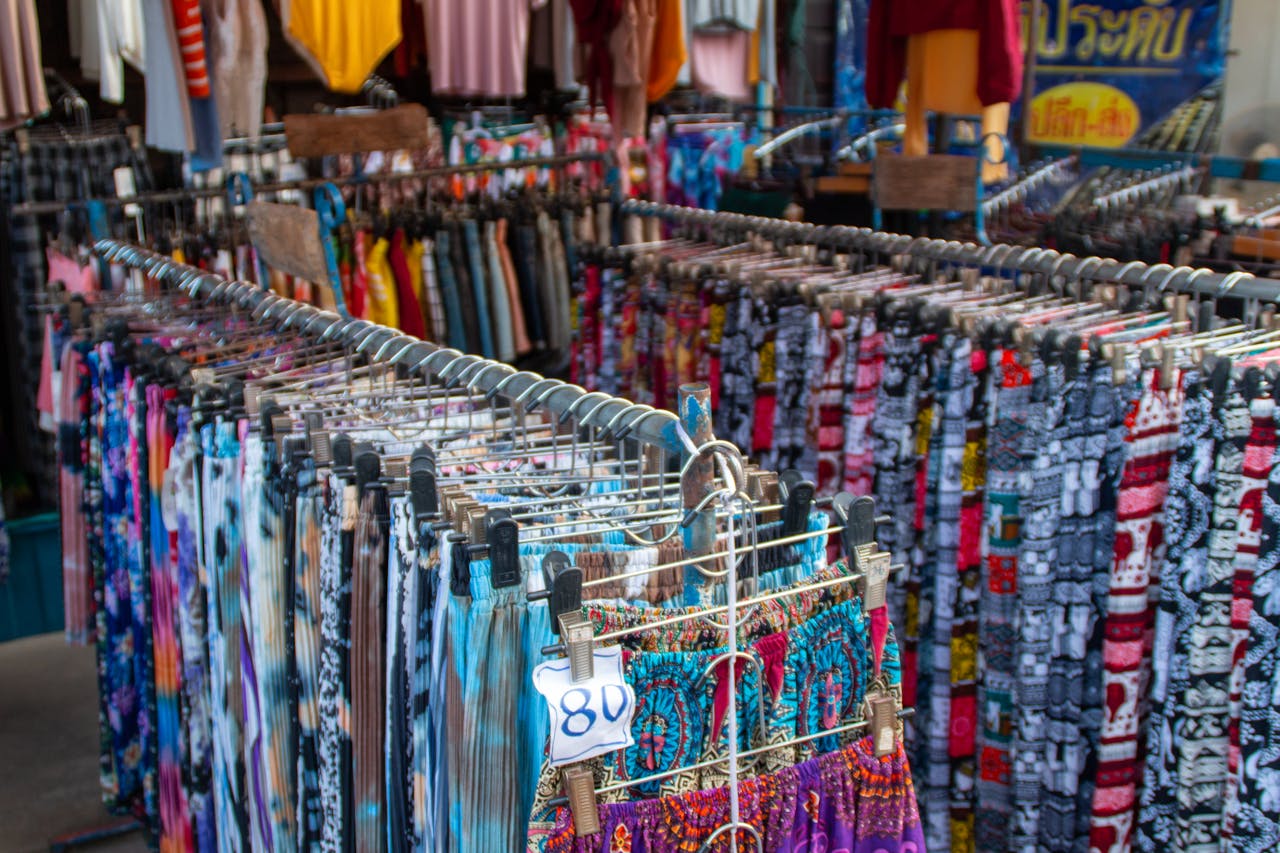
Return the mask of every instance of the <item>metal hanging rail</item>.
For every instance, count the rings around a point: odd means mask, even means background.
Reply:
[[[1087,146],[1070,146],[1033,143],[1035,149],[1047,156],[1058,157],[1077,155],[1082,168],[1104,167],[1109,168],[1146,170],[1165,165],[1177,165],[1207,167],[1209,176],[1215,178],[1257,180],[1280,183],[1280,158],[1254,160],[1230,156],[1130,148],[1103,148]]]
[[[339,343],[377,363],[402,366],[408,371],[452,385],[464,383],[481,394],[524,400],[526,406],[541,405],[564,421],[573,417],[579,424],[609,430],[617,439],[630,438],[661,448],[681,458],[688,453],[676,414],[598,392],[588,392],[579,386],[414,338],[393,328],[357,319],[345,319],[336,313],[265,291],[253,283],[227,280],[215,274],[173,261],[169,257],[117,239],[102,239],[95,244],[96,251],[111,261],[139,269],[149,276],[176,287],[202,301],[236,305],[250,312],[252,316],[283,330],[293,330],[326,341]]]
[[[325,184],[348,185],[421,179],[528,168],[557,168],[578,163],[605,159],[605,152],[585,152],[567,155],[427,168],[404,173],[382,173],[325,178],[310,178],[261,184],[253,187],[255,194],[261,194],[293,190],[309,190]],[[56,202],[28,202],[11,205],[10,216],[29,216],[58,213],[72,206],[96,203],[111,206],[122,206],[128,204],[166,203],[192,199],[225,197],[226,189],[222,185],[209,187],[145,192],[127,198],[109,197]]]
[[[1098,282],[1110,282],[1148,289],[1196,294],[1213,298],[1231,297],[1269,302],[1280,302],[1280,281],[1259,278],[1244,272],[1217,273],[1207,268],[1175,267],[1168,264],[1151,265],[1135,261],[1127,262],[1097,257],[1078,257],[1043,248],[1001,244],[984,246],[974,243],[909,236],[845,226],[826,226],[633,200],[628,200],[619,207],[622,214],[654,217],[682,225],[754,233],[785,242],[815,244],[850,251],[868,251],[888,255],[902,254],[945,263],[1057,276],[1072,279],[1084,278]]]

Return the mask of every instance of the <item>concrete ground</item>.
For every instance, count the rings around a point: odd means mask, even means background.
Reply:
[[[97,765],[98,741],[96,677],[93,648],[67,647],[61,632],[0,643],[0,853],[35,853],[49,850],[51,840],[67,834],[118,823],[101,805]],[[135,831],[112,840],[68,848],[75,853],[134,853],[147,850],[140,832]]]

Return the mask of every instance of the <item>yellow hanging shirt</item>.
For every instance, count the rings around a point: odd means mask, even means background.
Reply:
[[[386,238],[378,238],[370,249],[365,262],[368,276],[368,292],[366,310],[366,316],[369,321],[394,328],[399,328],[399,309],[393,274],[388,260],[389,242]]]

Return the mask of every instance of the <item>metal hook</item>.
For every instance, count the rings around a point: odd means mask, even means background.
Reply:
[[[381,344],[381,340],[384,335],[395,337],[399,332],[384,326],[376,325],[366,334],[361,335],[359,343],[355,347],[356,354],[363,354],[373,347],[375,341],[379,341],[379,347]]]
[[[716,657],[709,662],[695,682],[695,691],[700,692],[720,664],[733,660],[743,660],[747,669],[754,669],[758,678],[763,678],[763,670],[760,661],[753,655],[748,652],[740,650],[735,653],[726,652]],[[764,696],[764,690],[759,688],[756,692],[759,726],[759,732],[763,733],[767,732],[767,717],[765,713]],[[736,690],[737,684],[729,685],[730,690]]]
[[[472,384],[482,383],[485,381],[488,371],[495,370],[508,372],[508,377],[504,377],[500,382],[505,382],[509,376],[516,374],[515,369],[508,365],[497,362],[487,362],[484,366],[471,381]],[[485,391],[486,399],[489,392]]]
[[[256,319],[271,319],[271,313],[275,307],[285,301],[280,297],[272,292],[252,310],[251,314]],[[234,283],[228,282],[228,290],[234,289]]]
[[[460,386],[472,391],[472,384],[481,374],[485,370],[492,366],[488,361],[481,359],[469,363],[462,367],[455,378],[456,383]]]
[[[431,345],[423,341],[411,338],[409,345],[396,352],[388,359],[388,363],[392,365],[397,365],[409,358],[411,354],[416,354],[420,352],[425,348],[429,348]]]
[[[304,327],[304,331],[309,334],[318,337],[320,341],[324,342],[327,338],[328,331],[336,325],[344,322],[340,316],[326,312],[317,311],[315,315],[308,321]],[[319,324],[328,321],[322,330],[318,328]]]
[[[411,370],[416,373],[425,370],[424,379],[433,376],[439,379],[442,371],[431,363],[437,358],[443,356],[450,358],[445,365],[445,369],[457,359],[463,357],[463,353],[453,349],[443,348],[429,353],[416,365]]]
[[[321,341],[338,340],[344,336],[348,328],[356,321],[350,318],[339,315],[337,322],[328,326],[321,335]]]
[[[1185,268],[1170,266],[1169,272],[1157,287],[1157,292],[1164,293],[1172,279]]]
[[[618,440],[623,440],[637,427],[645,420],[652,415],[656,414],[660,411],[646,404],[634,404],[623,411],[625,412],[636,411],[637,415],[631,422],[622,426],[615,431],[611,423],[608,428]],[[618,413],[620,417],[624,413]]]
[[[722,454],[730,459],[732,479],[727,485],[728,490],[734,492],[745,491],[746,479],[743,467],[741,452],[735,445],[721,438],[704,443],[691,453],[681,469],[680,476],[681,482],[685,480],[692,465],[708,453]]]
[[[1131,269],[1143,267],[1146,265],[1143,262],[1134,260],[1125,264],[1115,273],[1111,277],[1112,280],[1121,284],[1128,284],[1124,279]]]
[[[382,345],[374,355],[372,360],[377,363],[383,363],[389,347],[398,343],[400,344],[400,349],[396,350],[396,354],[406,349],[415,342],[416,339],[406,335],[396,334],[389,338]]]
[[[578,386],[573,386],[562,383],[560,380],[547,380],[556,384],[554,384],[542,391],[538,395],[527,408],[527,411],[533,412],[548,399],[551,395],[560,390],[573,387],[578,387],[585,395],[585,390]]]
[[[579,416],[577,411],[583,402],[593,397],[598,397],[603,398],[603,402],[607,402],[611,399],[611,395],[597,391],[586,392],[567,405],[560,418],[560,423],[565,423],[571,418],[577,420],[580,425],[583,425],[583,418]],[[595,412],[595,407],[591,410]]]
[[[1227,296],[1239,280],[1249,277],[1249,274],[1238,270],[1227,274],[1219,284],[1215,294],[1215,298],[1221,298]]]
[[[594,392],[585,395],[573,404],[571,406],[580,424],[592,427],[593,430],[597,430],[601,427],[595,423],[593,419],[596,413],[612,402],[616,402],[616,399],[610,395],[599,392]],[[576,411],[577,407],[585,400],[589,397],[598,394],[603,398],[600,402],[593,406],[583,415],[577,416]]]
[[[304,309],[313,307],[301,302],[295,302],[286,308],[280,318],[279,326],[283,329],[287,329],[291,327],[294,318],[305,312]]]
[[[710,835],[699,848],[698,853],[710,853],[714,846],[714,842],[722,835],[728,832],[746,831],[753,839],[757,853],[764,853],[763,840],[758,830],[750,825],[739,822],[736,826],[731,823],[721,826]]]
[[[506,386],[518,376],[523,375],[533,377],[536,382],[540,375],[527,371],[514,371],[499,381],[497,385],[485,395],[489,400],[493,400],[499,395],[504,393]]]
[[[1206,267],[1202,267],[1196,269],[1191,272],[1183,283],[1183,288],[1198,295],[1200,291],[1194,287],[1194,283],[1197,279],[1206,274],[1212,274],[1213,270]]]
[[[1077,303],[1082,301],[1084,297],[1085,285],[1085,281],[1089,274],[1084,271],[1087,269],[1091,272],[1096,270],[1103,264],[1103,259],[1099,257],[1087,257],[1078,263],[1074,270],[1074,276],[1078,286],[1077,291]]]
[[[549,384],[553,386],[559,384],[561,380],[550,379],[542,377],[532,383],[520,394],[515,398],[514,402],[520,405],[525,405],[525,401],[533,395],[538,394]]]

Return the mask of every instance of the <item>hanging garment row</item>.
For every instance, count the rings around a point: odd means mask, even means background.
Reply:
[[[69,131],[58,128],[40,128],[0,142],[0,231],[6,238],[0,242],[0,260],[11,274],[5,276],[3,321],[6,359],[9,368],[9,409],[22,419],[9,430],[16,457],[29,461],[23,468],[39,498],[50,506],[54,500],[56,477],[52,469],[53,437],[40,427],[36,401],[41,397],[39,367],[46,330],[45,321],[38,311],[49,271],[68,250],[63,244],[52,247],[58,256],[47,257],[46,224],[30,218],[11,216],[11,205],[29,202],[52,202],[60,212],[76,200],[114,195],[114,169],[131,168],[140,191],[151,187],[152,175],[139,137],[131,137],[117,122],[105,127]],[[84,217],[106,225],[110,213],[102,206],[84,205]],[[69,288],[78,288],[79,279],[67,282]]]
[[[590,164],[599,154],[584,154],[338,178],[335,185],[348,193],[348,211],[329,231],[344,308],[354,316],[392,325],[417,336],[508,361],[553,367],[564,362],[571,332],[566,307],[575,244],[596,238],[597,202],[603,182]],[[161,251],[206,270],[271,286],[275,292],[332,307],[337,301],[328,281],[304,281],[263,263],[253,240],[244,203],[255,195],[271,198],[325,185],[325,180],[309,179],[254,185],[239,175],[222,188],[140,192],[122,200],[101,184],[90,183],[82,205],[32,203],[12,207],[14,233],[26,236],[14,241],[21,293],[9,318],[28,327],[10,361],[16,387],[27,391],[14,411],[31,412],[30,441],[53,435],[53,405],[62,379],[50,308],[73,296],[91,304],[99,293],[138,286],[120,267],[109,269],[92,256],[91,240],[134,228]],[[54,497],[57,479],[53,470],[32,479]],[[289,233],[294,250],[316,242],[317,235]],[[47,454],[23,454],[28,459],[52,459],[52,445]],[[93,147],[75,162],[87,169]],[[223,213],[210,206],[215,197]]]
[[[909,740],[929,849],[994,850],[1262,849],[1280,828],[1280,814],[1266,794],[1274,771],[1273,729],[1277,625],[1271,573],[1280,553],[1275,508],[1280,337],[1270,322],[1275,286],[1249,277],[1049,255],[1040,250],[991,250],[846,230],[764,225],[763,221],[630,205],[624,211],[665,214],[690,228],[665,242],[588,251],[576,294],[580,330],[575,382],[661,406],[677,382],[708,381],[715,401],[716,431],[766,467],[796,467],[825,495],[840,489],[873,496],[887,517],[876,538],[907,569],[894,577],[889,604],[902,646],[904,702],[919,709]],[[785,252],[761,238],[770,228],[796,247]],[[1203,287],[1218,298],[1192,304],[1188,292]]]
[[[208,275],[147,251],[103,242],[107,257],[146,270],[148,293],[95,303],[88,328],[68,329],[61,408],[65,574],[69,631],[99,650],[103,782],[112,807],[139,815],[167,849],[593,850],[727,849],[755,837],[758,849],[800,850],[822,838],[908,851],[923,842],[900,733],[898,652],[884,603],[890,557],[874,544],[874,506],[843,495],[833,506],[835,526],[791,475],[785,493],[710,438],[706,395],[692,388],[686,430],[673,415],[438,347]],[[584,628],[595,677],[566,681],[554,634],[579,673]],[[829,564],[826,537],[839,533],[845,556]]]

